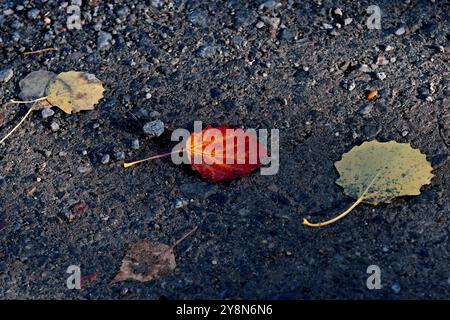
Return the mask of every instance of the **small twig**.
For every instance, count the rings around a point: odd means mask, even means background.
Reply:
[[[42,49],[33,51],[25,52],[23,54],[24,56],[29,55],[39,54],[42,53],[50,51],[56,51],[59,49],[53,48],[46,48]]]
[[[198,226],[195,226],[194,228],[185,234],[180,238],[173,243],[170,247],[170,250],[172,250],[183,241],[188,237],[195,233],[198,228]]]

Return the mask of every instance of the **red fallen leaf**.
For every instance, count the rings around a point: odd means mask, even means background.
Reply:
[[[84,275],[82,275],[80,281],[80,286],[83,288],[87,287],[88,285],[96,280],[97,276],[98,275],[94,272]]]
[[[258,141],[257,135],[253,133],[247,133],[243,129],[223,126],[215,127],[208,126],[200,132],[193,132],[186,142],[186,150],[193,170],[198,171],[202,178],[213,182],[230,181],[242,176],[250,174],[254,170],[261,166],[258,153],[262,147]],[[238,143],[244,143],[239,151]],[[198,156],[198,161],[195,160]]]
[[[73,206],[72,210],[67,217],[69,221],[71,221],[75,219],[76,217],[84,214],[87,208],[87,205],[83,202],[79,202]]]
[[[214,127],[208,126],[200,132],[195,132],[191,134],[187,140],[184,148],[168,153],[161,154],[129,163],[124,163],[124,167],[126,168],[145,161],[164,157],[174,153],[186,151],[188,160],[190,158],[191,168],[199,173],[202,178],[214,182],[230,181],[242,176],[250,174],[254,170],[261,166],[260,155],[265,156],[267,152],[259,142],[256,133],[252,132],[247,132],[240,128],[223,126]]]

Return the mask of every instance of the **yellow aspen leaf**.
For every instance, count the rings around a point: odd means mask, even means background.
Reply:
[[[426,160],[426,155],[421,153],[420,150],[412,148],[410,144],[402,143],[391,141],[383,143],[373,140],[362,144],[352,149],[347,153],[343,155],[341,160],[334,164],[341,177],[335,182],[344,188],[344,193],[349,196],[357,200],[351,207],[333,219],[320,223],[313,224],[304,218],[303,224],[313,227],[323,226],[334,222],[342,218],[355,208],[361,202],[377,205],[380,203],[389,203],[394,199],[398,197],[411,195],[419,195],[421,187],[430,183],[433,176],[431,164]]]
[[[101,81],[92,74],[84,72],[68,71],[70,72],[62,72],[51,81],[47,87],[46,93],[47,95],[46,99],[51,105],[59,108],[68,114],[75,113],[84,110],[92,110],[103,96],[104,89]]]

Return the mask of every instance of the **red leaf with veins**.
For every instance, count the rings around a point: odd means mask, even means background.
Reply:
[[[254,170],[261,166],[259,154],[266,155],[266,150],[260,145],[256,133],[252,132],[247,132],[240,128],[223,126],[214,127],[208,126],[200,132],[193,132],[186,142],[186,151],[191,163],[192,169],[198,171],[201,177],[207,180],[215,182],[230,181],[242,176],[250,174]]]

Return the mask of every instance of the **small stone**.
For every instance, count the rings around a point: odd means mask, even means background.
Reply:
[[[161,114],[157,111],[151,111],[149,115],[150,117],[155,118],[159,117]]]
[[[386,52],[388,52],[394,50],[394,47],[390,45],[387,45],[384,50]]]
[[[139,139],[135,139],[131,141],[131,148],[135,150],[139,149],[140,148],[140,144]]]
[[[450,285],[450,275],[447,280],[447,284]]]
[[[101,163],[104,164],[108,164],[110,160],[110,155],[108,154],[104,154],[101,159]]]
[[[282,5],[276,1],[273,0],[269,0],[263,3],[259,6],[259,10],[263,10],[265,8],[269,9],[273,9],[280,5]]]
[[[81,166],[77,168],[78,172],[82,174],[87,173],[91,171],[91,167],[89,166]]]
[[[213,260],[210,262],[214,265],[217,265],[218,263],[218,261],[217,260]]]
[[[401,27],[395,31],[395,35],[399,36],[404,34],[406,31],[404,27]]]
[[[327,23],[324,23],[322,24],[325,29],[329,30],[333,29],[333,26],[331,24]]]
[[[102,31],[100,31],[98,35],[97,42],[97,50],[104,50],[108,49],[111,45],[112,35],[109,33]]]
[[[44,70],[38,70],[30,73],[25,77],[19,81],[19,86],[21,90],[19,94],[20,98],[24,100],[30,100],[35,99],[41,97],[45,95],[45,91],[49,83],[56,75],[55,73]]]
[[[417,91],[419,96],[419,97],[426,100],[427,98],[431,96],[431,90],[429,88],[425,87],[420,87],[420,89],[419,87]]]
[[[336,30],[332,30],[330,33],[330,35],[334,36],[338,36],[339,34]]]
[[[52,153],[52,151],[48,150],[47,150],[44,152],[46,157],[50,157]]]
[[[61,157],[63,157],[67,156],[67,152],[65,151],[60,151],[58,155]]]
[[[383,80],[387,77],[385,73],[383,72],[378,72],[377,71],[376,76],[379,80]]]
[[[196,52],[196,54],[198,57],[205,58],[213,58],[216,53],[216,49],[214,46],[208,45],[203,45],[205,46],[201,46]]]
[[[401,289],[401,286],[397,283],[396,283],[392,285],[391,288],[394,292],[396,294],[400,293]]]
[[[146,97],[147,101],[149,99],[151,99],[152,95],[151,93],[146,93],[145,99]]]
[[[193,25],[204,28],[208,27],[208,18],[201,12],[196,10],[196,11],[191,12],[187,17],[188,19]]]
[[[347,18],[345,19],[344,20],[344,25],[346,26],[352,23],[353,19],[351,18]]]
[[[389,59],[388,61],[384,56],[378,56],[377,61],[376,59],[376,64],[379,65],[387,65],[389,63]]]
[[[401,137],[406,137],[409,133],[409,131],[408,130],[404,130],[405,131],[402,131],[401,135],[403,136]]]
[[[283,28],[280,32],[278,36],[279,40],[292,41],[294,39],[294,35],[286,28]]]
[[[14,73],[12,69],[10,68],[6,69],[0,70],[0,82],[4,82],[5,83],[7,82],[13,77]]]
[[[249,26],[256,22],[257,18],[257,14],[255,11],[247,9],[241,9],[235,13],[234,19],[233,23],[234,23],[235,28],[240,28]]]
[[[334,14],[341,16],[343,15],[343,13],[341,9],[340,8],[336,8],[334,11]]]
[[[175,200],[174,208],[175,207],[177,209],[184,207],[188,205],[188,201],[184,199],[179,198]]]
[[[42,108],[41,114],[43,119],[46,119],[54,115],[55,113],[52,109],[48,108],[44,108],[43,110]]]
[[[51,130],[55,132],[59,130],[60,128],[59,124],[55,122],[52,122],[51,125]]]
[[[256,28],[260,29],[264,27],[265,25],[265,23],[261,21],[259,21],[258,23],[257,21]]]
[[[121,151],[117,152],[114,155],[117,160],[121,160],[125,159],[125,153]]]
[[[35,9],[31,9],[27,14],[27,17],[31,19],[37,19],[39,15],[40,11],[39,9],[33,8]]]
[[[164,131],[164,122],[163,122],[160,120],[156,120],[148,122],[143,126],[143,132],[152,137],[158,137],[162,135]]]
[[[373,110],[373,105],[371,104],[366,105],[362,110],[361,108],[360,114],[366,116],[370,114]]]
[[[371,72],[373,70],[366,64],[362,64],[361,66],[360,64],[359,70],[360,72],[367,73]]]
[[[163,5],[162,0],[151,0],[151,6],[155,8],[159,8]]]
[[[351,91],[355,89],[356,87],[356,83],[353,81],[349,83],[348,86],[348,90]]]
[[[262,17],[260,17],[264,24],[266,25],[272,29],[273,30],[278,30],[279,27],[281,22],[281,19],[277,17],[260,16]]]

